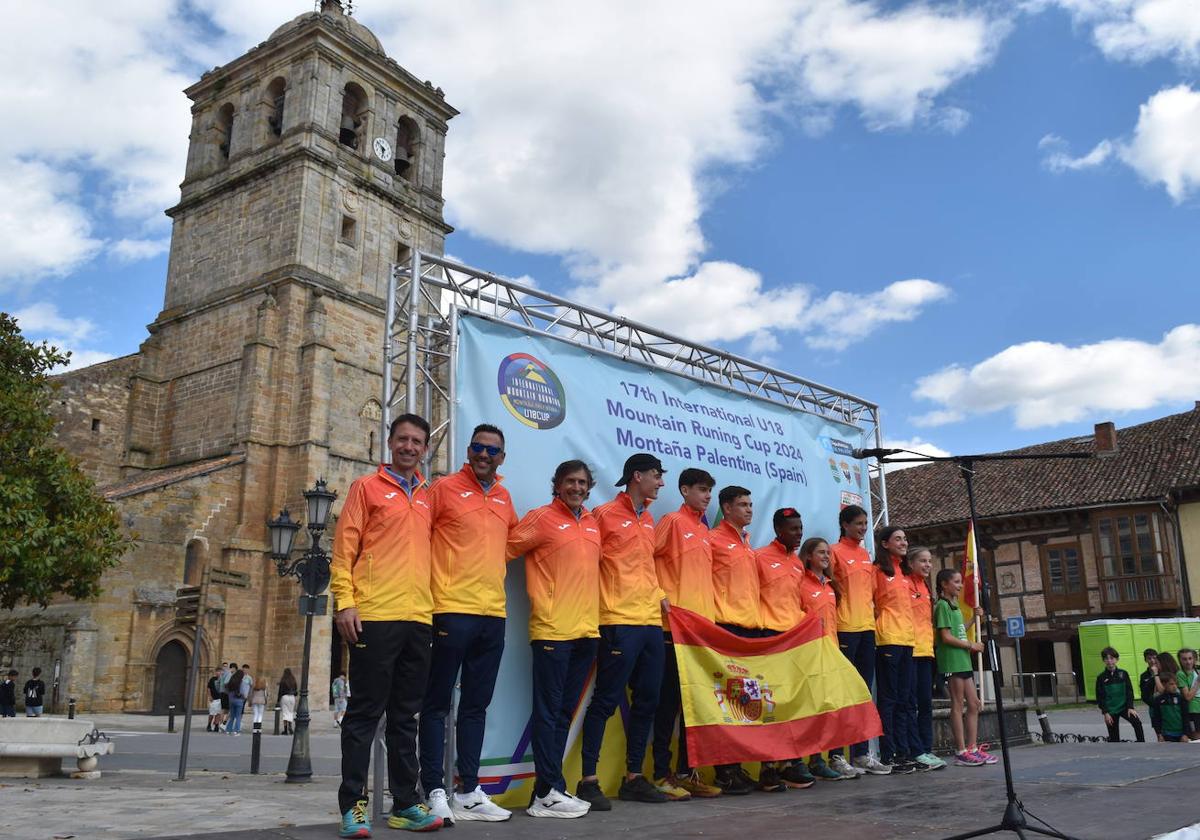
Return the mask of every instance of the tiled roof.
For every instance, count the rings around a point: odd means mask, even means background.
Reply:
[[[99,492],[108,500],[116,500],[163,487],[182,481],[204,475],[245,462],[245,454],[239,453],[142,473],[113,484],[99,488]]]
[[[1173,488],[1200,485],[1200,407],[1194,410],[1118,430],[1118,454],[1107,459],[979,462],[975,464],[975,486],[977,509],[980,518],[1117,503],[1161,499]],[[889,522],[911,528],[965,520],[969,514],[964,483],[955,464],[941,462],[893,472],[887,474]],[[1054,441],[1010,451],[1014,453],[1092,452],[1093,436]]]

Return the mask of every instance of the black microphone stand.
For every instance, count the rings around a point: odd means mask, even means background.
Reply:
[[[1022,840],[1027,840],[1026,832],[1067,840],[1075,840],[1028,811],[1016,795],[1012,775],[1003,699],[1002,680],[998,659],[996,641],[992,626],[990,584],[984,570],[981,552],[977,551],[975,572],[981,582],[981,604],[988,660],[991,665],[993,689],[995,696],[998,731],[1002,754],[1007,802],[1001,821],[997,824],[951,836],[944,840],[964,840],[1006,831],[1014,833]],[[974,463],[978,461],[1037,460],[1092,458],[1092,452],[1072,452],[1056,454],[1000,454],[957,456],[926,456],[915,453],[917,457],[879,459],[879,464],[902,463],[950,462],[957,466],[965,480],[969,512],[969,531],[978,535],[974,484]],[[1031,818],[1042,825],[1031,825],[1026,818]]]

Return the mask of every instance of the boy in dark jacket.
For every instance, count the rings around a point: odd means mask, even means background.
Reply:
[[[1148,668],[1140,676],[1140,692],[1142,701],[1149,707],[1150,721],[1159,741],[1163,740],[1162,735],[1162,724],[1159,709],[1153,702],[1155,695],[1161,692],[1161,683],[1158,682],[1159,674],[1158,655],[1156,649],[1148,648],[1142,653]]]
[[[0,680],[0,717],[15,717],[16,695],[16,686],[15,682],[18,675],[18,671],[14,669],[8,671],[3,680]]]
[[[1163,687],[1163,691],[1155,695],[1152,708],[1157,709],[1161,722],[1162,727],[1161,736],[1164,741],[1181,742],[1185,740],[1184,731],[1184,711],[1186,707],[1186,703],[1179,691],[1175,676],[1169,673],[1163,673],[1159,679]]]
[[[1107,728],[1110,742],[1119,742],[1119,723],[1121,718],[1128,720],[1133,727],[1137,742],[1144,742],[1143,726],[1134,708],[1134,697],[1131,680],[1127,672],[1117,667],[1119,655],[1113,647],[1105,647],[1100,654],[1105,664],[1105,670],[1097,677],[1096,688],[1097,703],[1103,715]]]

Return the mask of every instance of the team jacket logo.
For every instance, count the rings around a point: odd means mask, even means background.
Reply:
[[[714,696],[726,723],[743,724],[769,723],[775,721],[773,693],[762,674],[751,676],[749,670],[733,661],[726,661],[723,671],[714,671]]]
[[[474,491],[467,491],[460,493],[460,497],[464,499],[474,495]]]
[[[390,500],[399,495],[399,493],[395,491],[389,493],[384,496],[385,499]]]
[[[502,402],[510,413],[526,426],[541,430],[551,429],[561,424],[565,418],[566,410],[565,391],[560,380],[550,367],[535,357],[524,353],[514,353],[501,360],[498,372],[498,391]]]

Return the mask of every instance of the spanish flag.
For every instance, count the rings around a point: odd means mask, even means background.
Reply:
[[[978,597],[976,572],[977,568],[977,546],[975,538],[974,523],[969,520],[961,571],[963,582],[963,586],[959,595],[959,606],[962,613],[967,631],[968,639],[972,642],[976,640],[976,623],[975,616],[978,606]]]
[[[695,767],[749,761],[789,760],[880,736],[882,727],[867,686],[824,629],[820,618],[812,613],[791,630],[769,638],[746,639],[731,634],[697,614],[673,605],[668,613],[679,672],[689,760]]]

